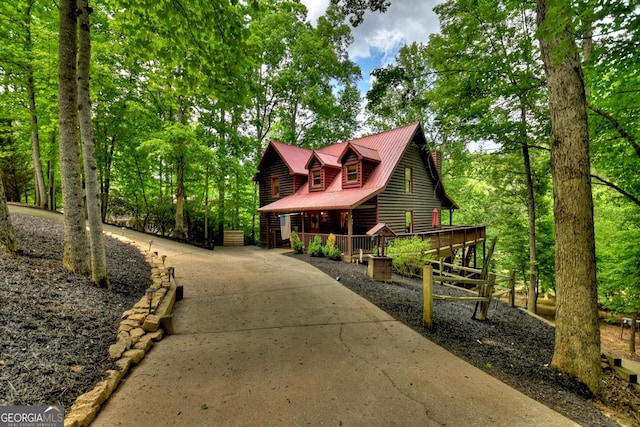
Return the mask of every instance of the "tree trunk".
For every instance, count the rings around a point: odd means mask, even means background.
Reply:
[[[529,147],[526,132],[526,109],[523,102],[521,106],[522,149],[525,171],[527,194],[527,199],[529,226],[529,289],[527,301],[527,310],[535,314],[537,310],[536,304],[538,295],[537,274],[536,228],[536,220],[535,199],[530,158]]]
[[[176,199],[175,226],[173,232],[173,236],[179,239],[187,239],[187,234],[184,222],[184,204],[185,200],[184,187],[185,152],[186,149],[185,142],[180,135],[176,149],[177,154],[176,175]],[[176,119],[179,123],[184,124],[185,120],[185,117],[182,104],[182,99],[180,96],[179,105],[177,110]]]
[[[109,200],[110,191],[111,175],[112,163],[115,145],[115,137],[112,137],[108,148],[105,145],[105,161],[104,170],[102,178],[103,182],[100,193],[101,195],[101,206],[102,214],[101,212],[102,221],[105,222],[107,217]]]
[[[85,179],[86,205],[89,225],[89,241],[91,260],[91,278],[99,287],[111,289],[111,285],[108,277],[105,246],[103,234],[101,200],[92,121],[91,116],[91,106],[89,85],[90,79],[91,46],[90,39],[90,26],[89,19],[90,9],[88,5],[88,0],[78,0],[80,36],[79,34],[78,71],[78,90],[79,102],[78,106],[80,122]]]
[[[634,354],[635,354],[636,350],[636,336],[635,338],[637,327],[637,312],[634,312],[631,317],[631,327],[629,343],[629,353]]]
[[[537,19],[540,36],[540,46],[546,72],[551,120],[551,169],[554,187],[554,211],[556,250],[555,260],[557,291],[556,335],[552,365],[584,382],[597,395],[601,393],[600,337],[598,317],[594,227],[590,172],[588,122],[583,74],[576,44],[570,25],[572,16],[568,3],[563,0],[537,0]]]
[[[9,212],[4,189],[4,185],[0,173],[0,244],[10,252],[17,252],[17,242],[16,242],[14,230]]]
[[[219,173],[218,192],[219,197],[218,204],[218,212],[217,216],[218,228],[218,236],[219,244],[222,245],[224,240],[225,220],[225,212],[226,182],[225,173]]]
[[[76,64],[76,43],[77,39],[76,16],[76,0],[62,0],[59,4],[60,21],[59,42],[59,121],[60,147],[59,151],[64,215],[64,246],[63,265],[68,269],[78,274],[89,275],[90,271],[88,260],[87,240],[86,235],[80,160],[78,146],[78,134]]]
[[[34,167],[36,200],[38,205],[42,208],[46,208],[47,204],[47,199],[45,183],[40,152],[39,135],[35,95],[33,68],[30,62],[27,67],[27,72],[26,87],[28,100],[31,129],[32,155],[32,159]],[[30,53],[32,46],[31,23],[31,10],[34,2],[30,0],[25,15],[25,19],[26,41],[27,49]]]
[[[33,77],[33,73],[30,69],[27,79],[27,92],[29,100],[29,108],[31,124],[32,155],[32,159],[34,167],[36,200],[38,201],[38,206],[45,209],[47,206],[47,194],[41,160],[38,125],[35,100]]]
[[[210,169],[209,160],[207,159],[205,174],[204,204],[205,205],[204,218],[204,238],[205,244],[208,248],[210,246],[209,227],[209,181]]]
[[[178,156],[176,168],[176,202],[175,223],[175,227],[173,232],[173,236],[179,239],[187,239],[187,234],[185,230],[184,219],[184,170],[185,166],[184,149],[184,142],[180,141],[178,149],[180,154]]]

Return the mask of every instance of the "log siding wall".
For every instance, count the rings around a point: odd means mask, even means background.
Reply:
[[[434,184],[428,173],[428,167],[425,163],[415,143],[411,143],[396,168],[384,192],[378,196],[379,221],[386,224],[397,234],[405,233],[405,211],[413,211],[413,233],[420,233],[433,230],[432,223],[433,211],[434,207],[440,209],[441,204],[435,191]],[[413,168],[413,193],[405,193],[405,167]]]
[[[281,198],[291,195],[305,182],[301,177],[291,175],[288,167],[284,162],[273,150],[269,150],[264,163],[266,166],[263,171],[259,174],[258,180],[259,190],[259,206],[264,206]],[[260,217],[260,243],[266,245],[268,241],[268,230],[273,231],[280,228],[280,224],[278,215],[272,214],[262,214]],[[272,180],[275,177],[279,178],[279,197],[273,197],[271,188]],[[276,245],[281,246],[289,243],[282,240],[279,231],[276,234]],[[299,219],[297,225],[301,226]]]

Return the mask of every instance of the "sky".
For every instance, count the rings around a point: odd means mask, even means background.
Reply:
[[[396,54],[403,45],[415,42],[427,42],[430,34],[439,32],[439,23],[437,15],[432,11],[433,7],[441,2],[440,0],[391,0],[391,5],[385,14],[367,12],[363,24],[351,30],[355,41],[349,49],[350,58],[362,68],[363,79],[359,85],[360,91],[364,95],[371,86],[370,72],[376,68],[382,67],[392,62]],[[317,20],[326,10],[329,0],[301,0],[309,10],[308,17],[311,23],[315,24]]]

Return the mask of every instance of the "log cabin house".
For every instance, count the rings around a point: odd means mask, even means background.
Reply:
[[[268,145],[260,162],[256,177],[260,191],[260,245],[270,248],[288,246],[290,231],[295,230],[301,238],[306,248],[316,235],[321,236],[324,245],[330,232],[336,235],[336,241],[347,261],[362,253],[372,253],[375,240],[366,232],[383,223],[400,238],[415,235],[431,240],[431,246],[440,259],[449,257],[461,248],[465,265],[476,264],[475,249],[478,244],[485,245],[485,226],[451,226],[453,211],[459,207],[447,194],[443,185],[438,155],[434,152],[429,152],[422,127],[418,122],[396,129],[313,150],[288,145],[272,141]],[[441,225],[442,212],[447,213],[449,226]]]

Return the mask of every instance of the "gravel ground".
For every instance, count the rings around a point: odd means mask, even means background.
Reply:
[[[19,247],[18,254],[9,254],[0,251],[0,405],[62,405],[68,409],[78,396],[92,389],[95,383],[105,378],[106,369],[114,369],[114,365],[108,360],[108,347],[115,342],[116,332],[122,313],[137,302],[150,284],[150,268],[141,253],[134,247],[111,238],[106,238],[108,268],[113,292],[98,288],[86,277],[72,273],[62,267],[63,227],[60,223],[35,217],[13,214],[12,218]]]
[[[391,284],[374,281],[368,278],[366,266],[333,261],[323,258],[316,258],[305,255],[292,255],[311,264],[333,277],[340,277],[340,283],[365,298],[427,338],[438,344],[457,356],[580,424],[587,426],[619,426],[617,422],[602,413],[605,412],[625,426],[640,426],[640,393],[627,383],[615,377],[610,369],[604,369],[605,393],[602,401],[595,401],[586,387],[571,377],[550,366],[554,348],[554,327],[516,308],[510,308],[505,302],[491,303],[487,321],[472,320],[475,302],[434,301],[432,329],[428,330],[421,326],[423,298],[421,278],[410,279],[395,275]],[[433,293],[441,295],[470,295],[463,290],[435,284]]]
[[[69,408],[77,396],[90,390],[114,365],[108,360],[107,349],[114,342],[121,313],[135,304],[150,284],[150,269],[138,249],[107,237],[108,267],[114,291],[99,290],[85,277],[68,272],[61,265],[63,232],[61,224],[40,218],[13,214],[12,218],[20,248],[17,254],[0,253],[0,405],[62,405]],[[505,303],[491,304],[487,321],[482,322],[471,319],[475,304],[435,300],[432,330],[426,330],[421,326],[422,310],[422,281],[395,276],[392,285],[373,281],[366,276],[366,267],[300,255],[292,255],[312,264],[333,277],[339,277],[342,284],[361,295],[426,337],[463,359],[537,400],[585,426],[615,426],[619,424],[603,415],[603,411],[612,414],[626,426],[640,426],[640,393],[605,369],[604,376],[606,386],[603,401],[596,402],[585,387],[566,375],[549,366],[553,352],[553,328],[517,309],[509,308]],[[461,294],[461,290],[435,285],[434,294]]]

